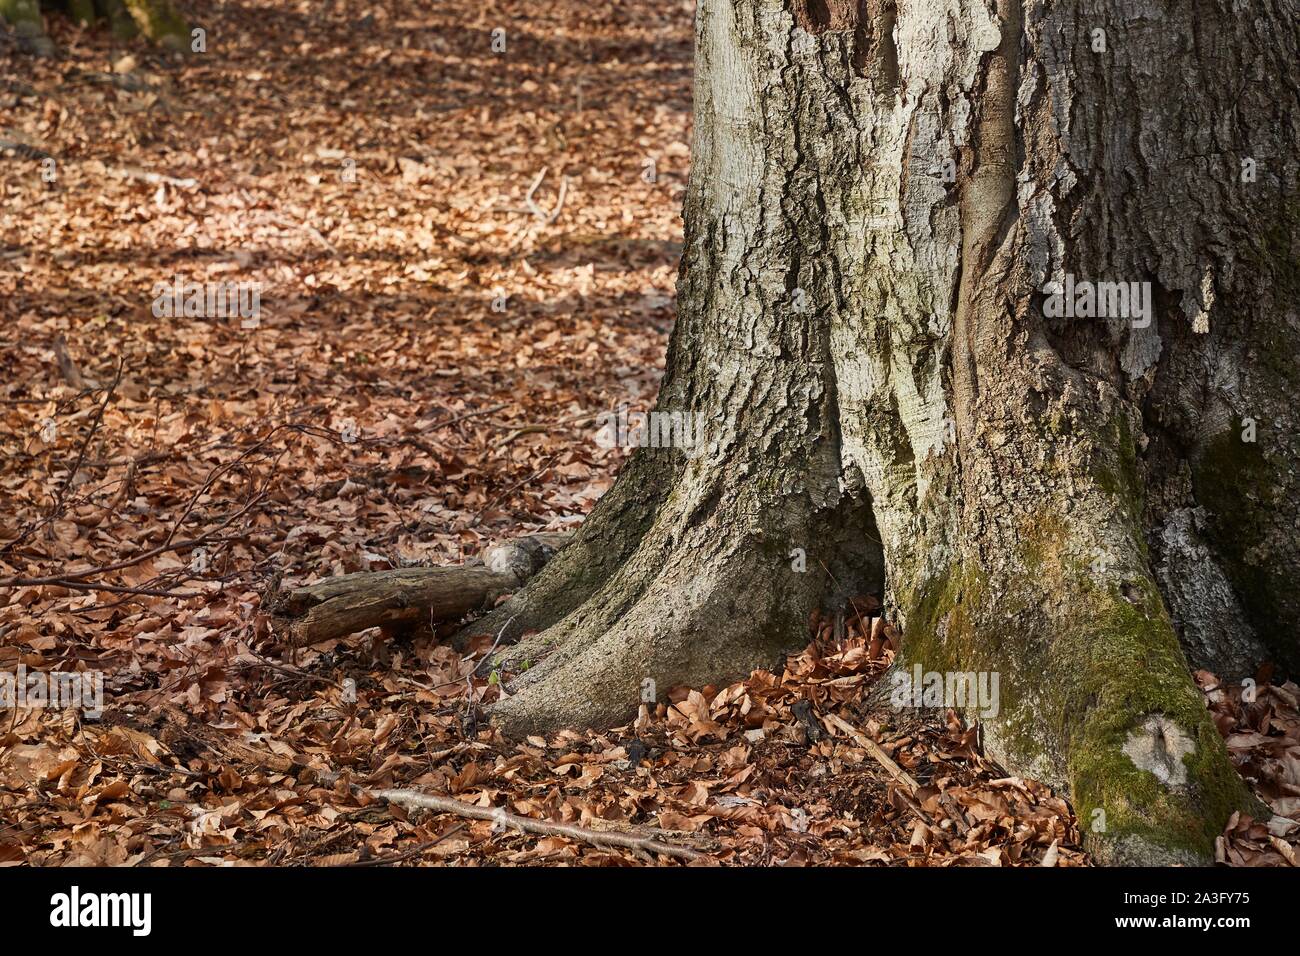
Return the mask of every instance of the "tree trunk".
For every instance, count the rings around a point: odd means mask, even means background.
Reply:
[[[143,36],[160,45],[181,52],[188,51],[190,47],[190,29],[184,18],[177,12],[171,0],[112,0],[123,5]]]
[[[0,0],[0,19],[10,24],[21,43],[42,56],[53,53],[53,45],[45,34],[44,22],[40,10],[39,0]]]
[[[0,17],[14,26],[19,35],[32,36],[44,33],[43,20],[40,11],[39,0],[0,0]]]
[[[478,628],[542,629],[511,655],[542,662],[513,680],[493,716],[508,732],[616,721],[632,714],[645,691],[733,678],[805,642],[809,611],[884,578],[903,627],[902,665],[928,672],[987,671],[1000,675],[999,712],[985,721],[987,749],[1010,768],[1067,790],[1098,860],[1115,863],[1204,862],[1232,810],[1254,807],[1207,715],[1188,663],[1239,678],[1267,658],[1295,668],[1300,614],[1295,359],[1300,331],[1295,157],[1300,150],[1296,2],[1259,2],[1245,15],[1227,0],[1177,5],[1017,2],[846,0],[700,0],[697,21],[695,132],[678,308],[658,409],[698,415],[704,441],[692,450],[640,448],[564,554]],[[1135,283],[1131,308],[1087,318],[1086,283]],[[1054,282],[1079,293],[1064,310]]]
[[[190,49],[190,31],[185,19],[177,11],[171,0],[71,0],[65,5],[69,15],[80,23],[91,24],[97,14],[104,17],[113,33],[120,38],[129,38],[141,33],[147,38],[167,48],[182,52]],[[39,0],[0,0],[0,18],[14,25],[16,33],[42,53],[53,52],[53,46],[45,35]]]
[[[75,23],[88,27],[93,26],[97,17],[96,6],[94,0],[68,0],[67,7],[68,13]]]

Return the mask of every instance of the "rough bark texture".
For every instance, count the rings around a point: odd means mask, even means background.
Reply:
[[[286,632],[291,646],[304,646],[346,636],[370,628],[400,626],[407,628],[461,619],[470,612],[479,612],[503,595],[512,592],[537,573],[572,537],[567,533],[532,535],[488,548],[479,563],[448,567],[423,567],[345,574],[271,596],[266,605]]]
[[[699,454],[642,449],[567,553],[510,603],[540,634],[524,642],[524,656],[544,661],[516,679],[494,717],[510,731],[628,717],[650,677],[657,690],[730,678],[804,641],[806,616],[834,581],[860,587],[878,574],[871,547],[878,528],[890,596],[905,624],[903,659],[928,671],[987,670],[1001,674],[1000,714],[986,726],[987,748],[1009,767],[1067,789],[1098,860],[1117,863],[1205,861],[1230,811],[1250,805],[1189,674],[1189,660],[1236,678],[1266,659],[1297,665],[1297,429],[1292,402],[1299,349],[1296,158],[1300,145],[1295,2],[1203,0],[1188,4],[950,0],[701,0],[697,17],[696,117],[678,312],[659,408],[703,415],[708,446]],[[1151,323],[1121,318],[1047,318],[1043,287],[1069,274],[1088,281],[1152,283]],[[808,572],[793,569],[792,550],[807,550]]]

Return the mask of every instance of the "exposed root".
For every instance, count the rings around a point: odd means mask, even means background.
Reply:
[[[802,646],[807,619],[825,581],[821,575],[792,575],[788,588],[772,587],[773,566],[751,548],[736,547],[722,554],[701,546],[682,548],[665,560],[652,562],[655,573],[640,586],[651,563],[642,552],[587,604],[528,644],[526,653],[556,645],[540,662],[519,673],[506,687],[508,695],[491,709],[492,720],[511,736],[569,726],[608,726],[632,715],[641,703],[654,703],[676,685],[700,686],[742,676],[758,665],[772,665],[782,652]],[[519,664],[518,648],[510,659]]]
[[[626,465],[619,483],[602,498],[583,524],[570,544],[520,591],[485,616],[471,623],[452,639],[454,644],[462,650],[474,636],[498,634],[505,626],[504,639],[511,644],[527,633],[542,631],[584,604],[610,577],[618,572],[640,543],[667,491],[667,462],[652,449],[641,449]],[[522,650],[517,659],[539,659],[547,647],[553,647],[558,640],[553,636]]]

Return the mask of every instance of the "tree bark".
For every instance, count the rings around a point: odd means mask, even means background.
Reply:
[[[1189,661],[1237,678],[1266,660],[1297,666],[1299,431],[1294,408],[1300,275],[1296,246],[1300,95],[1295,2],[1259,2],[1246,17],[1228,0],[1172,5],[952,0],[896,4],[886,0],[700,0],[697,17],[695,133],[676,326],[657,408],[701,416],[702,450],[639,449],[564,556],[479,626],[491,629],[511,613],[541,632],[505,659],[543,660],[513,680],[493,716],[510,733],[629,717],[646,691],[733,678],[803,643],[811,608],[877,579],[882,556],[888,596],[905,630],[900,664],[927,672],[988,671],[1000,675],[1000,709],[985,721],[987,749],[1007,766],[1069,792],[1095,858],[1106,863],[1205,862],[1232,811],[1257,808],[1234,770],[1189,673]],[[1099,318],[1062,318],[1047,300],[1068,279],[1149,284],[1151,312]]]
[[[67,13],[82,24],[92,24],[97,13],[104,18],[115,35],[124,38],[142,34],[153,42],[177,51],[187,51],[190,46],[189,26],[170,0],[67,0]],[[53,46],[45,35],[39,0],[0,0],[0,18],[14,25],[17,34],[42,54],[52,52]]]
[[[373,572],[359,572],[332,577],[310,585],[271,595],[267,607],[287,633],[290,646],[307,646],[380,626],[409,628],[461,619],[468,613],[479,611],[504,594],[515,591],[572,539],[568,533],[541,533],[487,548],[481,563],[447,567],[419,567]]]
[[[0,0],[0,17],[15,26],[17,32],[21,35],[35,35],[44,33],[43,20],[40,11],[39,0]]]
[[[131,18],[145,37],[161,46],[181,52],[188,51],[190,47],[190,29],[184,18],[178,13],[171,0],[112,0],[124,5]]]
[[[38,54],[44,56],[53,53],[53,45],[45,34],[45,26],[40,10],[39,0],[0,0],[0,18],[12,26],[20,42]]]

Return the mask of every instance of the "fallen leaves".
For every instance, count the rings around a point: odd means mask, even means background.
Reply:
[[[814,620],[812,644],[777,668],[722,687],[676,688],[627,727],[506,742],[478,723],[476,705],[498,692],[481,668],[484,645],[461,654],[424,632],[374,648],[355,637],[285,655],[260,602],[272,580],[295,584],[352,571],[459,562],[495,538],[575,526],[607,488],[622,455],[594,441],[594,417],[604,409],[653,399],[671,323],[689,132],[691,23],[683,10],[545,0],[528,10],[536,31],[493,60],[482,35],[436,4],[394,0],[361,19],[322,4],[285,1],[286,18],[228,5],[209,12],[213,36],[233,38],[219,56],[175,62],[142,45],[126,54],[104,34],[56,38],[67,56],[38,61],[3,50],[5,137],[35,145],[5,151],[0,298],[6,340],[0,350],[0,575],[30,580],[0,593],[0,667],[105,671],[109,705],[101,722],[81,724],[72,712],[20,711],[0,726],[0,865],[627,865],[670,860],[372,801],[349,786],[405,787],[551,822],[628,832],[651,827],[724,863],[745,865],[1066,866],[1086,864],[1070,806],[1043,785],[1006,776],[979,753],[975,732],[950,713],[928,720],[862,711],[862,700],[893,657],[893,642],[875,597],[855,598],[850,616]],[[1295,685],[1283,685],[1246,704],[1231,690],[1210,690],[1211,707],[1238,765],[1279,815],[1268,824],[1240,815],[1220,840],[1225,862],[1293,865],[1300,792]],[[155,317],[149,291],[176,278],[260,282],[265,312],[256,323]],[[480,16],[510,21],[514,6],[487,0]],[[57,181],[42,181],[39,156],[57,160]],[[605,70],[601,50],[639,69]],[[565,36],[560,57],[536,37]]]
[[[1223,735],[1234,765],[1274,815],[1266,821],[1241,812],[1230,819],[1216,845],[1217,860],[1233,865],[1270,866],[1296,866],[1296,849],[1300,842],[1300,688],[1292,681],[1276,686],[1265,680],[1224,684],[1206,670],[1195,674],[1219,732]]]

